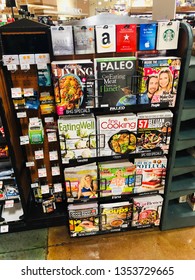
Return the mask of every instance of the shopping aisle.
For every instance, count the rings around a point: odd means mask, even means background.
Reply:
[[[79,238],[74,239],[69,237],[67,229],[65,226],[60,226],[47,229],[41,229],[0,235],[0,260],[86,260],[150,260],[195,260],[195,227],[160,232],[159,229],[131,231],[127,232]]]

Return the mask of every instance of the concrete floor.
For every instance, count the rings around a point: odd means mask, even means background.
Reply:
[[[33,230],[21,232],[4,234],[0,234],[0,260],[195,260],[195,227],[186,228],[174,230],[164,231],[163,232],[158,229],[149,229],[132,231],[95,236],[80,238],[70,238],[68,234],[68,229],[64,226]]]

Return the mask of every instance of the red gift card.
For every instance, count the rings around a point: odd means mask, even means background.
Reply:
[[[127,24],[129,25],[123,24],[119,24],[121,25],[116,25],[116,48],[117,52],[135,52],[137,49],[137,25],[135,24]]]

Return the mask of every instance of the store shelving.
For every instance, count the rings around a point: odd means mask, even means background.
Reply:
[[[195,57],[190,55],[189,68],[186,74],[186,86],[182,93],[180,106],[178,109],[178,118],[176,122],[175,142],[172,149],[172,162],[165,199],[162,224],[161,225],[162,230],[194,226],[195,224],[195,213],[188,204],[187,202],[179,202],[179,197],[185,197],[195,192],[195,158],[192,151],[193,151],[195,144],[195,131],[194,127],[195,115],[195,97],[194,93],[195,87],[194,88],[195,74]]]
[[[0,178],[1,184],[1,188],[0,211],[0,234],[5,226],[7,231],[18,231],[19,228],[24,225],[22,221],[26,213],[26,202],[23,193],[21,183],[19,176],[18,171],[15,164],[15,157],[10,140],[10,136],[4,110],[2,106],[2,101],[0,98],[0,114],[1,114],[0,118],[1,128],[1,138],[0,145],[7,145],[8,152],[8,156],[0,159],[0,170],[2,174]],[[3,172],[8,172],[6,173],[3,177]]]

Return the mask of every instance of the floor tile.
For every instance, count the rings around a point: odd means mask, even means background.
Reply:
[[[179,260],[195,260],[195,227],[189,228],[166,231],[160,231],[159,229],[145,230],[140,230],[102,235],[80,238],[69,238],[67,229],[64,227],[55,228],[49,229],[48,240],[48,252],[47,259],[50,260],[122,260],[168,260],[172,259]]]
[[[48,248],[40,248],[38,249],[26,250],[22,251],[18,251],[7,253],[0,254],[0,260],[44,260],[46,259],[47,249]]]
[[[47,248],[48,229],[35,229],[37,230],[32,230],[19,232],[13,233],[1,234],[0,237],[1,242],[0,243],[0,254],[3,253],[15,252],[20,251],[18,252],[28,249],[43,248]]]

